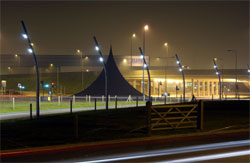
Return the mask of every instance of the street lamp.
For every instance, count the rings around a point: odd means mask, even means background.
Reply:
[[[28,32],[24,23],[24,21],[21,21],[22,29],[23,27],[24,33],[22,35],[23,38],[27,40],[29,48],[28,50],[31,54],[32,52],[33,59],[35,64],[36,74],[36,109],[37,117],[39,117],[40,113],[39,97],[39,72],[38,65],[35,53],[33,47],[32,47],[30,38],[28,34]]]
[[[216,71],[217,76],[218,74],[219,84],[219,97],[221,101],[221,95],[222,93],[221,92],[222,88],[220,87],[222,87],[221,82],[220,73],[217,65],[216,62],[217,59],[215,57],[213,60],[214,68]]]
[[[183,81],[183,102],[185,102],[185,79],[183,69],[177,54],[175,55],[176,57],[177,62],[175,63],[177,63],[179,67],[179,71],[182,73]]]
[[[108,110],[108,76],[107,67],[105,61],[104,61],[102,53],[99,47],[98,41],[97,40],[95,36],[93,37],[94,39],[94,41],[96,45],[95,47],[96,51],[98,51],[100,56],[99,60],[103,63],[105,75],[105,89],[106,103],[106,110]]]
[[[145,48],[146,45],[145,43],[146,41],[146,31],[148,31],[149,27],[150,26],[146,25],[144,26],[143,35],[143,55],[145,55],[146,54],[145,50],[146,46]],[[145,75],[144,68],[145,70],[144,66],[145,65],[142,66],[143,70],[143,98],[145,98]]]
[[[166,70],[167,72],[168,61],[167,59],[165,69],[165,91],[167,94],[167,85],[168,87],[167,82],[167,74]],[[164,45],[166,48],[166,55],[168,59],[168,43],[166,42],[165,41]]]
[[[136,35],[134,32],[131,38],[131,69],[132,67],[132,60],[133,46],[133,39],[135,39]]]
[[[238,96],[238,89],[237,76],[237,50],[230,50],[230,49],[226,51],[230,52],[234,52],[235,56],[235,98],[239,97]]]
[[[82,61],[83,57],[83,54],[80,49],[77,49],[77,55],[79,55],[81,64],[81,78],[82,76],[81,81],[82,87],[83,89],[83,59]]]
[[[143,67],[143,68],[147,68],[148,77],[149,85],[149,89],[148,87],[149,94],[148,92],[149,96],[149,100],[147,100],[151,102],[151,82],[149,68],[146,62],[145,57],[142,51],[141,47],[139,47],[139,50],[141,54],[142,60],[143,58],[143,64],[144,62]]]

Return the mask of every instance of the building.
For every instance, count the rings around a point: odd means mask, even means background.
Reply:
[[[175,58],[153,57],[145,57],[150,66],[151,82],[151,91],[152,96],[161,96],[167,93],[173,96],[182,96],[183,84],[182,76],[178,69]],[[99,59],[99,55],[79,55],[75,54],[73,55],[38,55],[37,57],[40,73],[48,73],[55,72],[59,73],[68,72],[101,72],[103,67]],[[192,65],[183,67],[185,78],[186,97],[192,97],[193,94],[197,97],[212,97],[217,98],[219,95],[219,84],[218,77],[211,61],[211,69],[206,69],[200,70],[196,69],[192,69]],[[249,97],[249,74],[247,69],[228,69],[222,69],[223,65],[218,64],[220,72],[222,85],[222,97],[234,97],[236,93],[240,95],[240,97]],[[140,56],[120,56],[114,55],[117,66],[123,75],[130,84],[139,91],[142,92],[143,88],[142,61]],[[1,67],[1,75],[22,74],[35,74],[33,59],[31,55],[9,55],[0,55]],[[145,72],[145,92],[147,95],[148,89],[148,80],[146,70]],[[236,88],[235,80],[237,74],[237,86]]]

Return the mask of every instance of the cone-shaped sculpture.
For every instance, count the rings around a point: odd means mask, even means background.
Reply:
[[[107,66],[108,86],[108,94],[112,96],[116,96],[114,95],[121,96],[130,96],[128,95],[135,96],[142,96],[142,94],[129,84],[122,75],[119,70],[115,62],[112,52],[112,48],[110,48],[110,51],[107,62]],[[82,91],[74,95],[79,96],[83,96],[87,95],[96,96],[101,96],[105,94],[105,77],[104,70],[102,70],[102,71],[98,77],[89,87]]]

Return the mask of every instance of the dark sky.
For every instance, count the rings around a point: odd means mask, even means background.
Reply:
[[[166,50],[163,46],[164,42],[168,42],[169,48],[169,55],[173,55],[178,52],[179,57],[184,65],[188,65],[193,69],[207,69],[212,67],[212,57],[218,57],[224,60],[220,61],[224,68],[234,68],[234,55],[227,52],[227,49],[236,49],[238,54],[238,61],[239,68],[246,68],[246,64],[249,63],[249,2],[190,2],[83,2],[17,2],[4,2],[1,2],[1,54],[5,54],[26,53],[27,42],[23,40],[20,36],[22,32],[20,21],[24,20],[29,32],[37,54],[74,54],[77,49],[81,49],[86,55],[97,54],[94,50],[93,36],[96,36],[102,49],[103,53],[107,53],[111,43],[113,47],[113,51],[115,55],[130,55],[131,39],[132,34],[136,33],[137,37],[133,44],[133,54],[138,54],[138,47],[142,45],[142,31],[145,24],[149,24],[149,30],[146,34],[146,55],[153,57],[161,57],[166,56]]]

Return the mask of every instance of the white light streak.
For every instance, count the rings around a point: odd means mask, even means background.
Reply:
[[[100,163],[105,162],[118,161],[135,159],[146,158],[160,156],[164,156],[176,154],[186,153],[203,151],[210,150],[220,149],[233,147],[237,147],[250,145],[250,140],[241,140],[239,141],[235,141],[218,143],[208,144],[191,146],[176,148],[165,149],[149,151],[144,152],[140,152],[124,155],[115,155],[111,156],[102,159],[96,160],[82,161],[78,161],[76,162],[85,163]]]
[[[160,162],[157,163],[167,163],[165,162],[172,163],[180,163],[191,162],[202,161],[218,159],[234,157],[248,155],[250,154],[250,150],[241,150],[243,151],[232,152],[217,154],[204,156],[194,157],[187,158],[176,160],[168,160]]]

